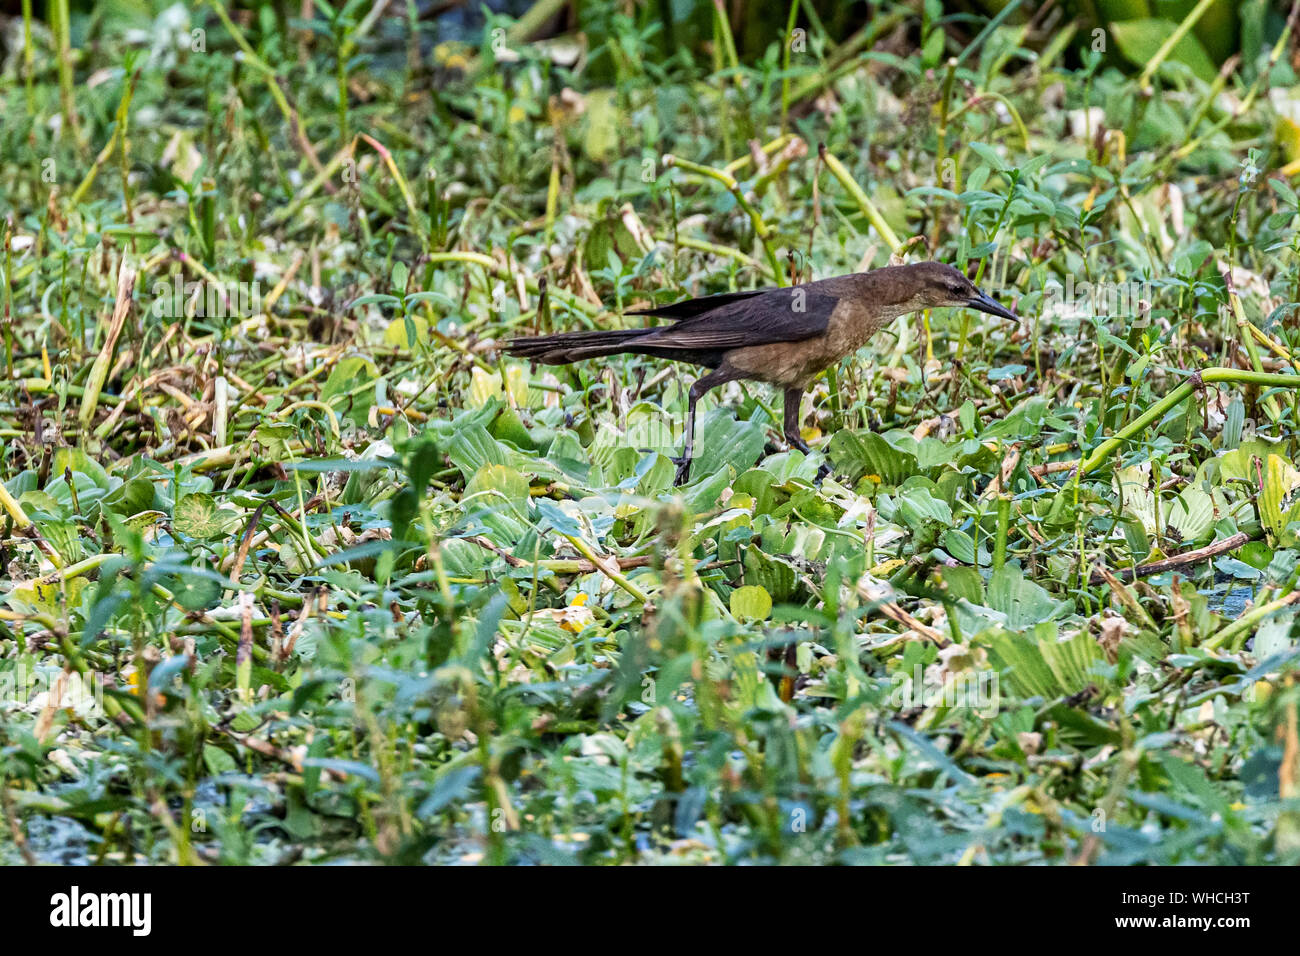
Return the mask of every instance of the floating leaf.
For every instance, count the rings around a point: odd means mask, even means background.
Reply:
[[[155,491],[153,483],[145,477],[136,477],[125,482],[104,496],[100,505],[121,516],[130,516],[148,510],[155,500]]]
[[[471,499],[481,499],[475,502],[476,506],[491,508],[507,508],[520,518],[526,518],[529,495],[529,484],[526,478],[513,468],[499,464],[489,464],[481,468],[466,485],[462,503]]]
[[[732,591],[729,601],[730,612],[739,621],[761,621],[768,617],[772,609],[772,598],[762,586],[754,585],[746,585]]]
[[[60,447],[55,451],[50,472],[52,480],[61,480],[67,470],[84,475],[98,488],[107,491],[111,486],[109,475],[102,465],[92,459],[80,448]]]
[[[447,455],[467,480],[483,467],[490,464],[504,465],[509,462],[510,456],[507,450],[495,440],[481,424],[475,424],[458,432],[451,442]]]
[[[239,513],[226,509],[220,509],[212,496],[203,493],[185,495],[177,502],[173,514],[172,526],[175,531],[186,536],[203,540],[216,538],[226,534],[236,526],[239,520]]]
[[[1225,514],[1229,509],[1227,498],[1221,490],[1216,488],[1209,494],[1199,488],[1189,486],[1164,506],[1167,533],[1173,531],[1184,545],[1210,539],[1212,535],[1217,515]]]
[[[719,406],[709,411],[697,424],[695,444],[695,459],[692,466],[692,479],[714,474],[724,467],[730,467],[739,474],[751,468],[761,456],[766,439],[765,430],[760,424],[750,421],[737,421],[729,408]]]
[[[374,403],[375,391],[373,384],[379,377],[378,367],[367,358],[355,355],[342,358],[334,367],[321,390],[321,400],[331,406],[340,417],[347,417],[360,424],[367,422],[367,413]]]
[[[1148,535],[1155,535],[1159,530],[1156,526],[1156,498],[1150,487],[1151,481],[1151,466],[1149,462],[1142,462],[1136,465],[1118,469],[1114,481],[1121,498],[1121,506],[1126,514],[1140,523]]]
[[[1296,543],[1294,532],[1286,530],[1291,522],[1300,521],[1300,472],[1290,462],[1278,455],[1271,454],[1267,457],[1263,490],[1259,497],[1260,517],[1269,534],[1269,541],[1276,545],[1291,546]]]
[[[465,403],[467,407],[481,407],[489,401],[503,396],[502,378],[499,373],[487,371],[480,367],[476,366],[471,371],[471,379],[469,388],[465,395]]]
[[[828,452],[836,468],[846,473],[851,480],[857,481],[865,476],[877,484],[894,487],[910,476],[919,473],[918,459],[915,455],[898,450],[879,435],[870,431],[843,431],[836,434],[830,442]]]
[[[991,575],[988,587],[987,600],[988,606],[1006,616],[1006,626],[1013,630],[1020,630],[1041,622],[1056,619],[1068,613],[1071,607],[1070,603],[1054,599],[1044,588],[1025,578],[1020,568],[1013,564],[1006,564]]]
[[[989,641],[993,656],[1016,691],[1023,696],[1041,696],[1049,699],[1080,692],[1097,679],[1093,673],[1093,666],[1103,658],[1100,647],[1086,631],[1077,631],[1062,640],[1054,622],[1043,622],[1035,627],[1032,635],[1013,634],[1006,631],[996,631],[990,635]]]

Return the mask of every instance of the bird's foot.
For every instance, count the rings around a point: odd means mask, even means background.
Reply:
[[[814,450],[799,436],[785,435],[786,440],[789,446],[799,450],[806,456],[814,455]],[[828,458],[823,451],[823,461],[818,470],[815,477],[815,483],[820,486],[824,479],[831,475],[833,470]]]
[[[690,466],[692,458],[681,456],[667,456],[671,462],[677,466],[674,481],[675,486],[680,486],[686,484],[689,479]],[[656,453],[660,453],[661,449],[641,448],[637,450],[645,454]]]
[[[688,483],[690,475],[690,470],[692,458],[684,456],[680,457],[676,457],[669,459],[677,465],[676,476],[675,474],[674,485],[679,487]]]

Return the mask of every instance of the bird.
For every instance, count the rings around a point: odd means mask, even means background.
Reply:
[[[1019,321],[1015,314],[979,290],[963,272],[944,262],[922,261],[822,279],[790,287],[763,288],[697,297],[625,314],[673,320],[671,324],[636,328],[573,332],[512,338],[505,347],[509,354],[552,366],[621,354],[637,354],[697,365],[710,370],[690,385],[683,455],[677,460],[676,484],[688,482],[694,449],[694,422],[697,403],[710,389],[734,380],[759,380],[784,389],[783,432],[789,446],[811,453],[798,428],[801,396],[821,372],[863,347],[881,329],[902,315],[931,308],[971,308],[1006,320]]]

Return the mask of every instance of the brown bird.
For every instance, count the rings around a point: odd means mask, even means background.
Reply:
[[[754,379],[784,388],[784,435],[790,446],[810,452],[798,429],[801,395],[819,373],[865,345],[875,333],[901,315],[928,308],[967,307],[1014,321],[1018,317],[982,292],[960,271],[939,262],[921,262],[819,280],[790,288],[770,288],[706,296],[630,313],[677,320],[672,325],[633,329],[578,332],[512,339],[507,347],[510,354],[553,365],[625,353],[654,356],[703,366],[713,370],[694,382],[689,391],[684,456],[678,460],[678,484],[689,478],[696,403],[709,390],[734,379]]]

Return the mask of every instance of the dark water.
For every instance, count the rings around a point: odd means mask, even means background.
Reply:
[[[1201,591],[1209,600],[1209,610],[1229,619],[1234,619],[1244,613],[1247,604],[1252,598],[1257,589],[1229,581]]]
[[[516,19],[532,7],[534,0],[476,0],[476,2],[463,2],[437,15],[433,20],[437,25],[437,34],[439,41],[450,41],[477,44],[481,41],[485,19],[483,10],[485,6],[494,13],[508,15]],[[421,11],[440,9],[444,4],[425,1],[417,5]],[[426,12],[423,17],[425,23],[430,22]]]

